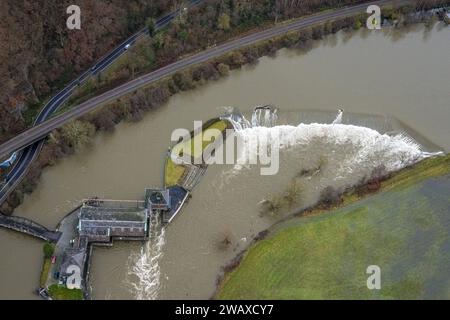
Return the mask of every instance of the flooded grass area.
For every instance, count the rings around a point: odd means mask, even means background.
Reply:
[[[425,161],[416,168],[404,171],[383,184],[393,188],[330,212],[311,217],[295,218],[277,226],[268,238],[256,243],[246,254],[240,265],[226,277],[218,294],[219,299],[450,299],[449,286],[450,272],[448,268],[450,237],[448,230],[450,223],[450,175],[449,156],[445,162],[443,157]],[[381,290],[368,290],[366,283],[368,276],[365,269],[373,264],[381,268]],[[446,173],[437,177],[425,178],[438,174]]]

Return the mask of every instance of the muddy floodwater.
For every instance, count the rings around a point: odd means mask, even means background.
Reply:
[[[33,219],[51,228],[71,209],[78,205],[82,199],[94,196],[110,199],[142,199],[145,187],[160,187],[163,183],[163,162],[173,128],[185,128],[193,130],[193,120],[207,120],[223,113],[224,107],[233,106],[248,114],[258,105],[272,104],[280,108],[280,115],[308,109],[336,111],[341,106],[344,112],[393,116],[445,151],[450,151],[450,59],[450,28],[437,24],[432,30],[417,25],[407,31],[388,31],[344,33],[328,37],[306,53],[283,49],[273,58],[263,57],[257,65],[233,71],[229,77],[192,91],[175,95],[164,107],[149,112],[141,122],[120,124],[112,134],[100,134],[90,147],[44,171],[39,185],[31,195],[27,195],[15,214]],[[255,168],[237,170],[231,166],[212,166],[194,192],[191,200],[181,213],[159,236],[148,243],[116,243],[113,248],[94,248],[91,271],[91,283],[95,299],[209,298],[214,291],[217,276],[224,265],[246,246],[252,237],[278,220],[279,216],[261,214],[261,202],[270,195],[280,194],[299,173],[324,166],[320,177],[300,177],[300,184],[311,192],[300,192],[299,208],[313,202],[321,188],[331,184],[341,186],[352,183],[380,164],[396,169],[400,161],[414,160],[420,155],[414,146],[402,141],[381,140],[376,133],[344,126],[335,128],[320,125],[279,129],[286,135],[298,137],[295,148],[283,150],[280,160],[280,175],[262,177]],[[32,292],[38,284],[42,257],[42,243],[38,240],[0,229],[0,298],[37,298]]]

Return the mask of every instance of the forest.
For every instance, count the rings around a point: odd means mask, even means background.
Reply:
[[[3,0],[0,12],[0,62],[0,141],[4,141],[16,133],[24,129],[26,125],[25,117],[28,109],[41,104],[65,84],[87,69],[97,59],[107,53],[125,38],[143,26],[147,17],[156,17],[173,9],[177,0],[131,0],[127,1],[117,0],[75,0],[50,1],[42,0]],[[82,30],[68,30],[66,26],[67,13],[65,8],[75,3],[81,7]]]

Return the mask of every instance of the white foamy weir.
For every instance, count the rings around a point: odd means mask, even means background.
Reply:
[[[252,114],[251,126],[254,127],[261,126],[268,127],[272,127],[276,125],[277,117],[277,109],[271,106],[266,106],[262,107],[257,107]]]
[[[340,109],[338,110],[338,114],[332,124],[341,124],[342,122],[343,111],[344,110]]]
[[[227,115],[223,117],[232,123],[236,131],[241,144],[238,150],[237,159],[234,168],[223,173],[225,183],[231,182],[232,177],[257,175],[264,165],[255,165],[255,158],[259,157],[259,150],[255,146],[255,141],[265,140],[267,145],[279,145],[279,171],[276,176],[272,176],[272,180],[281,183],[287,179],[297,177],[303,172],[321,172],[303,182],[308,191],[310,200],[316,200],[322,189],[328,186],[332,186],[337,189],[343,189],[357,184],[370,178],[374,171],[387,173],[395,171],[428,157],[439,153],[425,153],[417,142],[406,134],[383,134],[370,128],[348,124],[342,124],[343,118],[343,113],[340,109],[335,119],[331,124],[313,123],[295,125],[274,125],[277,120],[276,109],[269,109],[265,107],[257,107],[253,113],[251,123],[235,108],[229,108]]]
[[[237,163],[250,163],[256,152],[253,144],[255,140],[265,137],[270,140],[276,137],[275,143],[279,142],[280,158],[280,170],[283,170],[283,166],[296,167],[299,172],[318,167],[322,162],[322,178],[336,187],[345,187],[357,183],[362,179],[368,178],[373,170],[381,166],[388,172],[395,171],[412,164],[432,154],[423,152],[418,144],[410,138],[402,135],[390,136],[369,128],[351,125],[337,124],[319,124],[301,124],[297,126],[283,125],[269,128],[261,126],[237,130],[238,137],[243,141],[238,157]],[[244,169],[250,169],[249,165],[235,165],[232,174],[237,174]]]
[[[231,122],[235,130],[241,130],[243,129],[252,127],[252,124],[242,115],[238,109],[234,107],[229,106],[227,107],[223,107],[225,114],[222,118],[226,119]]]
[[[300,171],[314,166],[326,159],[327,167],[333,169],[327,178],[335,182],[339,180],[348,180],[349,184],[355,181],[350,177],[357,177],[361,179],[369,176],[374,169],[381,166],[388,172],[395,171],[438,153],[432,153],[424,152],[419,144],[406,134],[398,134],[394,135],[382,134],[375,130],[365,127],[348,124],[342,124],[343,111],[339,109],[335,120],[330,124],[313,123],[309,124],[302,123],[297,126],[289,125],[276,125],[277,117],[277,109],[272,107],[258,107],[253,111],[251,124],[236,108],[229,107],[225,118],[232,123],[242,143],[237,156],[237,163],[253,163],[258,151],[255,147],[255,141],[262,140],[279,144],[280,154],[280,166],[296,166]],[[232,174],[236,174],[244,168],[250,169],[249,165],[235,165]]]
[[[136,299],[139,300],[152,300],[157,299],[161,283],[160,280],[161,275],[159,263],[163,254],[163,249],[165,242],[165,230],[162,226],[159,216],[152,216],[150,223],[150,231],[151,237],[141,248],[139,252],[130,255],[128,262],[128,272],[127,283]]]

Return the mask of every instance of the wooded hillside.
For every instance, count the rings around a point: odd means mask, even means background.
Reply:
[[[10,136],[24,128],[25,124],[23,113],[27,107],[46,98],[60,86],[68,82],[90,66],[97,59],[109,51],[122,40],[145,25],[145,20],[149,17],[156,17],[173,9],[176,0],[130,0],[126,1],[116,0],[2,0],[0,14],[0,97],[0,141],[4,141]],[[67,7],[73,3],[81,7],[81,30],[68,30],[66,26]]]
[[[0,142],[4,141],[25,128],[45,100],[92,65],[95,60],[107,53],[127,37],[146,25],[149,18],[155,18],[184,5],[182,0],[51,0],[3,0],[0,12],[0,113]],[[152,39],[145,55],[148,58],[143,65],[138,58],[126,70],[122,70],[111,78],[125,81],[133,76],[135,70],[144,72],[174,61],[177,57],[206,47],[262,25],[317,12],[325,9],[364,2],[368,0],[208,0],[202,5],[191,10],[177,19],[165,33]],[[66,26],[67,7],[73,3],[81,7],[81,30],[68,30]],[[418,0],[419,8],[437,3],[446,3],[450,0]]]

